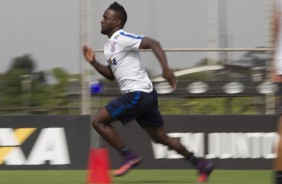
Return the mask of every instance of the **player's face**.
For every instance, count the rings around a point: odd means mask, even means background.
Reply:
[[[103,17],[103,18],[100,23],[101,23],[101,33],[105,35],[109,35],[113,33],[117,23],[117,19],[118,21],[116,14],[113,10],[108,9],[104,12]]]

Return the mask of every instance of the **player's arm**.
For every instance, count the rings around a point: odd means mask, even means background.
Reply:
[[[106,66],[99,63],[95,58],[95,53],[92,49],[87,46],[82,46],[83,54],[85,58],[98,72],[106,78],[111,81],[115,79],[115,78],[111,69],[109,66]]]
[[[162,75],[169,83],[172,87],[174,90],[176,87],[176,80],[174,75],[172,71],[169,67],[168,65],[166,56],[159,42],[150,38],[146,37],[144,37],[139,47],[141,49],[152,49],[153,52],[159,61],[161,65],[163,70],[163,74]]]

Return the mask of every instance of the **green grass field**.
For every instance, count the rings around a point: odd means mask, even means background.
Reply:
[[[0,171],[0,183],[3,184],[87,184],[87,171],[81,170],[49,170],[29,171],[15,170],[17,171],[8,170],[10,171]],[[112,178],[114,184],[196,184],[196,170],[136,170],[138,169],[132,171],[126,175],[122,177]],[[269,170],[215,170],[210,179],[209,184],[273,184],[273,172]]]

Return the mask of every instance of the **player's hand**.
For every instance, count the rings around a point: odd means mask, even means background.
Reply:
[[[173,90],[177,89],[176,88],[176,86],[177,82],[174,74],[169,68],[168,70],[164,70],[162,75],[163,77],[164,78],[168,81]]]
[[[89,47],[85,45],[82,47],[83,54],[85,58],[89,63],[93,63],[95,60],[95,54],[93,50]]]

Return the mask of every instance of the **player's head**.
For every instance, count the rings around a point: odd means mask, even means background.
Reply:
[[[121,29],[123,28],[127,20],[127,14],[123,6],[116,2],[114,2],[107,8],[103,15],[103,19],[101,21],[101,33],[106,35],[110,35],[116,31],[116,30]]]
[[[116,16],[121,20],[121,24],[122,28],[123,28],[127,20],[127,14],[123,6],[116,2],[115,2],[111,4],[108,9],[112,10],[116,12]]]

